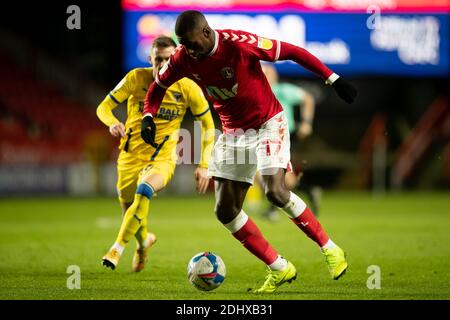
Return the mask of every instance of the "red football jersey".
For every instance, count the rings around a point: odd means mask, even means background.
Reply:
[[[183,46],[179,46],[171,57],[169,62],[161,70],[156,81],[161,87],[167,87],[183,77],[188,77],[197,83],[202,89],[205,95],[213,104],[221,119],[223,131],[228,132],[239,128],[245,130],[251,128],[258,129],[265,122],[281,111],[282,107],[274,95],[260,65],[260,60],[275,62],[280,54],[280,41],[264,38],[244,31],[230,30],[215,30],[215,45],[208,57],[200,60],[194,58],[189,55]]]

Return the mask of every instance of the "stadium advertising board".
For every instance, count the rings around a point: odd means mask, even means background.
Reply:
[[[147,58],[152,40],[160,34],[172,35],[177,15],[182,11],[188,9],[197,9],[204,12],[211,26],[218,29],[239,29],[256,33],[261,36],[282,40],[301,46],[309,50],[337,72],[348,75],[447,76],[449,71],[448,51],[449,1],[399,0],[384,0],[372,1],[360,0],[282,1],[224,0],[220,1],[134,0],[124,0],[122,4],[124,15],[124,69],[147,66]],[[277,63],[277,67],[283,75],[305,75],[309,73],[290,62]]]

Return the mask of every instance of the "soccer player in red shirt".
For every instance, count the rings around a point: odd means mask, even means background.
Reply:
[[[155,128],[153,117],[160,105],[166,89],[173,83],[184,77],[190,78],[200,86],[208,99],[212,102],[221,119],[223,132],[218,138],[209,164],[208,175],[214,177],[216,202],[215,212],[218,219],[243,246],[268,266],[268,273],[262,287],[253,290],[254,293],[272,293],[282,284],[296,279],[297,271],[293,264],[281,256],[268,242],[254,223],[242,209],[244,198],[257,170],[261,172],[266,196],[271,203],[283,209],[293,222],[309,237],[317,243],[325,257],[331,277],[337,279],[344,274],[348,265],[343,250],[330,239],[305,203],[297,195],[285,188],[284,177],[290,162],[290,144],[287,123],[282,107],[275,97],[261,68],[260,61],[291,60],[320,76],[328,84],[332,85],[340,97],[350,104],[356,96],[356,89],[332,71],[314,56],[302,48],[281,41],[264,38],[248,32],[236,30],[213,30],[200,12],[191,10],[181,13],[177,19],[175,29],[180,45],[160,72],[148,91],[144,104],[141,136],[148,143],[154,145]]]

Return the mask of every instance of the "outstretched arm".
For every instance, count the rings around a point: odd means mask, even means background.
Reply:
[[[348,103],[352,103],[356,97],[357,92],[353,86],[331,70],[317,58],[305,49],[296,46],[285,42],[280,41],[280,52],[278,60],[290,60],[295,62],[324,79],[326,84],[332,85],[333,87],[341,98]]]
[[[145,117],[149,115],[153,117],[155,115],[159,108],[162,102],[164,96],[167,89],[168,88],[163,85],[159,84],[158,83],[156,79],[150,86],[146,94],[146,96],[144,102],[143,116]]]
[[[290,60],[295,62],[305,68],[318,75],[325,80],[325,83],[333,86],[339,96],[348,103],[352,103],[356,96],[356,92],[355,88],[337,75],[318,59],[306,50],[302,48],[283,41],[267,39],[254,34],[243,31],[229,30],[223,30],[222,33],[224,36],[223,41],[236,41],[238,38],[242,40],[235,42],[245,54],[254,59],[273,62],[280,60]],[[234,38],[229,38],[231,34]]]
[[[150,86],[145,98],[144,103],[143,117],[141,127],[141,136],[144,141],[156,148],[157,146],[155,141],[156,131],[156,127],[153,120],[153,117],[158,110],[163,100],[166,90],[175,82],[184,77],[183,71],[183,67],[177,67],[180,63],[176,53],[180,52],[178,47],[175,52],[159,72],[154,82]]]
[[[161,104],[167,88],[165,88],[157,84],[157,81],[154,81],[150,86],[145,98],[144,103],[143,117],[141,125],[141,136],[144,141],[149,144],[155,148],[159,145],[155,142],[156,132],[156,126],[153,120],[153,116],[157,111]]]
[[[286,42],[280,41],[280,54],[278,60],[290,60],[295,62],[305,68],[321,77],[322,79],[327,80],[334,72],[331,70],[317,58],[309,52],[303,48],[296,46]]]

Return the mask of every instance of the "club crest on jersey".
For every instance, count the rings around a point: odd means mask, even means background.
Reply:
[[[273,41],[265,38],[259,37],[258,38],[258,47],[263,49],[268,50],[272,49],[273,45]]]
[[[226,67],[222,68],[221,72],[222,76],[226,79],[230,79],[234,77],[234,72],[232,68],[230,67]]]
[[[173,96],[176,102],[180,102],[181,100],[181,94],[177,92],[175,92],[174,91]]]

